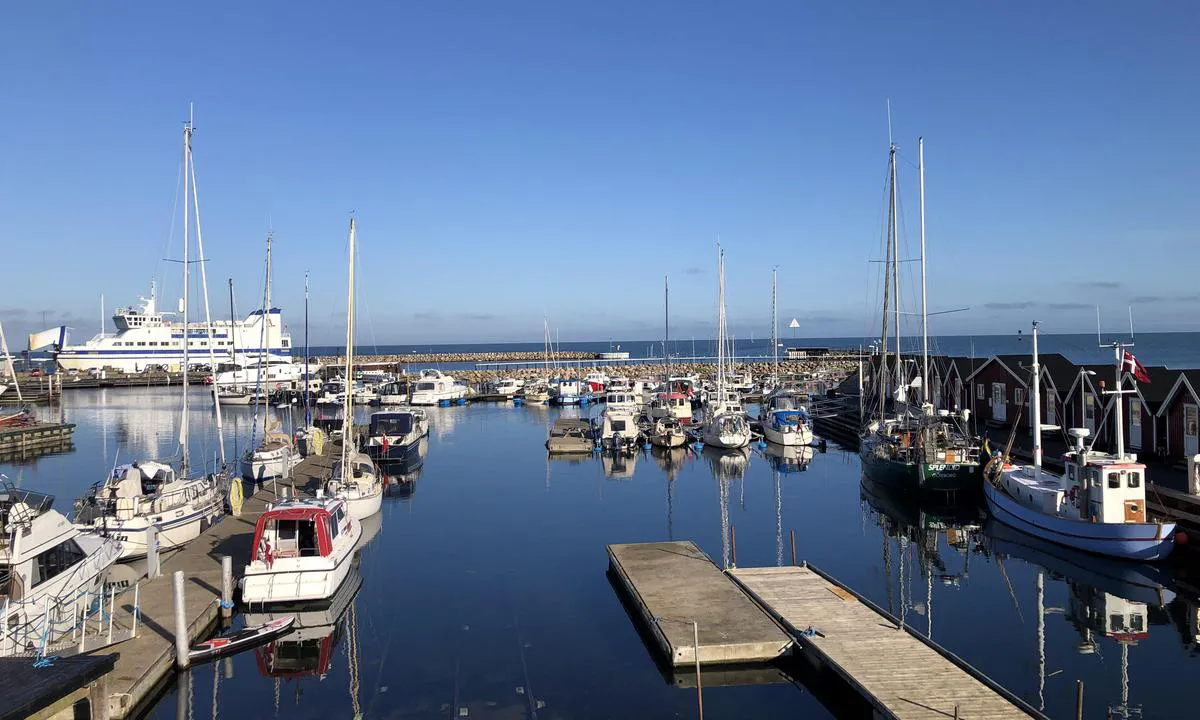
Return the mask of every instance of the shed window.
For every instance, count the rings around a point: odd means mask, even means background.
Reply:
[[[975,383],[976,391],[976,398],[980,400],[985,399],[985,390],[984,385],[980,383]]]

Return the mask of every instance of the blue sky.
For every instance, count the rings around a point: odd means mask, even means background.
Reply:
[[[659,336],[662,276],[671,275],[675,335],[707,335],[715,323],[715,238],[726,246],[729,322],[738,336],[769,333],[770,269],[780,266],[780,316],[799,318],[805,336],[858,335],[872,331],[882,231],[890,97],[901,158],[901,200],[908,254],[915,257],[917,230],[916,138],[926,137],[930,306],[972,310],[934,319],[937,333],[1009,332],[1036,316],[1048,331],[1089,331],[1100,303],[1107,324],[1121,325],[1131,302],[1140,330],[1199,330],[1194,200],[1200,61],[1193,44],[1200,8],[1191,3],[1092,2],[1087,11],[1032,2],[955,3],[635,2],[303,2],[13,5],[0,26],[5,111],[0,122],[0,220],[7,260],[0,316],[12,335],[40,326],[42,315],[74,325],[77,340],[98,329],[101,292],[111,307],[133,301],[153,276],[167,276],[168,294],[179,295],[178,267],[159,260],[179,255],[179,229],[170,235],[183,120],[196,104],[195,150],[213,306],[225,312],[224,278],[234,277],[242,315],[260,292],[263,237],[270,225],[276,234],[275,294],[298,338],[301,331],[303,272],[312,270],[314,342],[343,338],[346,225],[352,209],[361,224],[360,342],[539,341],[543,312],[566,340]],[[914,309],[915,282],[903,294]]]

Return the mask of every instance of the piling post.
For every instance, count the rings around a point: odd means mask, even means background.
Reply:
[[[157,525],[151,524],[146,532],[147,554],[147,579],[151,580],[161,575],[161,566],[159,552],[158,533],[158,529]]]
[[[732,567],[737,568],[736,542],[736,535],[735,526],[731,525],[730,528],[731,550],[731,563]]]
[[[698,709],[699,720],[703,720],[703,707],[702,692],[701,669],[699,654],[698,631],[698,622],[692,621],[694,637],[694,652]]]
[[[795,543],[795,532],[792,528],[790,531],[791,557],[793,567],[797,564],[796,548]]]
[[[221,557],[222,581],[221,610],[221,616],[226,619],[232,617],[233,601],[233,581],[232,560],[231,556],[225,555]]]
[[[1084,683],[1082,679],[1078,679],[1076,687],[1076,707],[1075,716],[1076,720],[1082,720],[1083,716],[1083,699]]]
[[[89,688],[88,700],[91,720],[109,720],[111,716],[108,687],[108,674],[106,673],[95,680]]]
[[[189,642],[188,629],[185,609],[184,580],[184,575],[182,571],[175,571],[173,577],[174,599],[175,639],[176,666],[181,669],[187,669],[190,662],[189,653]]]
[[[176,695],[176,720],[188,720],[190,716],[189,712],[191,701],[191,673],[190,669],[184,669],[178,676]]]
[[[134,589],[133,609],[130,636],[132,638],[137,636],[137,627],[140,614],[140,582],[135,584]]]

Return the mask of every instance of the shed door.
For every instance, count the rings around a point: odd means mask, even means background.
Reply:
[[[1000,422],[1006,421],[1006,395],[1005,391],[1006,387],[1003,383],[992,383],[992,416],[993,420]]]
[[[1131,448],[1137,449],[1141,449],[1142,445],[1142,407],[1140,403],[1135,400],[1130,404],[1129,427],[1129,439]]]
[[[1185,404],[1183,410],[1183,437],[1184,453],[1186,457],[1190,457],[1200,452],[1200,430],[1198,430],[1198,409],[1197,405],[1191,404]]]

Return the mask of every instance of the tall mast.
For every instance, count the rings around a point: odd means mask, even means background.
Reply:
[[[343,409],[342,454],[342,479],[349,478],[349,461],[350,447],[353,441],[352,401],[353,379],[354,300],[355,266],[355,220],[351,216],[349,234],[348,291],[347,299],[346,374]]]
[[[0,323],[0,351],[3,355],[7,370],[12,379],[15,390],[17,394],[18,402],[23,404],[23,399],[19,382],[12,361],[12,357],[9,351],[3,331],[2,323]]]
[[[309,386],[310,382],[309,347],[308,325],[309,317],[309,274],[306,270],[305,277],[305,330],[304,351],[305,355],[304,362],[304,389],[305,427],[311,426],[312,422],[312,415],[311,411]]]
[[[928,319],[926,293],[925,216],[925,180],[923,156],[923,138],[918,138],[919,150],[918,154],[920,209],[920,257],[922,330],[923,350],[921,388],[921,395],[923,403],[931,402],[931,396],[926,384],[929,380],[929,364]]]
[[[1035,479],[1040,475],[1042,464],[1042,438],[1040,392],[1040,368],[1038,350],[1038,322],[1034,321],[1032,325],[1032,348],[1033,352],[1032,371],[1032,381],[1031,396],[1032,400],[1031,419],[1034,449],[1033,456],[1035,471]]]
[[[879,390],[879,416],[881,420],[885,416],[886,408],[886,399],[889,392],[890,379],[888,368],[888,348],[889,306],[891,298],[891,282],[890,273],[893,261],[891,237],[893,225],[895,221],[894,212],[894,203],[889,202],[888,211],[887,237],[885,241],[885,257],[883,291],[883,301],[880,342],[879,349],[881,354],[877,385]],[[894,156],[894,145],[889,157],[889,192],[894,194],[894,175],[892,171]]]
[[[774,382],[778,385],[780,381],[779,374],[779,366],[777,332],[778,325],[777,306],[777,265],[772,271],[773,275],[772,294],[772,322],[771,335]]]
[[[270,337],[271,333],[270,323],[271,311],[271,301],[272,249],[273,233],[268,231],[266,249],[266,271],[264,289],[264,303],[262,321],[262,335],[265,339],[261,344],[258,363],[259,385],[264,380],[265,362],[271,343]],[[263,436],[265,442],[270,416],[270,412],[263,412]]]
[[[669,283],[668,278],[665,274],[664,279],[664,352],[665,375],[664,380],[666,382],[668,393],[670,390],[670,362],[669,339]]]
[[[718,325],[717,329],[718,333],[717,343],[718,357],[717,387],[718,405],[724,401],[725,329],[725,315],[724,292],[725,285],[724,276],[724,268],[723,251],[718,244]]]
[[[1116,364],[1116,382],[1112,393],[1115,397],[1115,416],[1116,448],[1118,461],[1125,458],[1123,394],[1127,391],[1123,390],[1122,374],[1123,366],[1123,350],[1125,346],[1116,341],[1113,345]]]
[[[890,146],[890,169],[891,181],[890,195],[891,211],[892,279],[892,290],[894,321],[896,365],[896,388],[900,389],[903,385],[903,366],[901,358],[900,301],[899,288],[898,227],[898,200],[896,154],[896,147],[894,143]]]
[[[214,406],[219,455],[222,467],[226,465],[221,405],[218,400],[218,387],[215,381],[218,365],[216,360],[215,335],[210,304],[207,291],[206,268],[201,227],[197,185],[193,158],[189,144],[188,150],[193,208],[196,225],[196,236],[198,248],[198,258],[201,276],[205,315],[206,332],[209,355],[209,365],[213,374],[212,393]],[[229,333],[230,338],[235,333],[231,322]]]
[[[190,355],[189,351],[190,339],[190,329],[188,325],[189,285],[189,250],[190,174],[188,170],[190,166],[192,125],[190,119],[185,125],[183,134],[184,148],[184,173],[183,280],[182,318],[183,330],[182,407],[179,441],[181,449],[180,477],[186,477],[190,465],[188,447],[189,408],[188,397]]]

